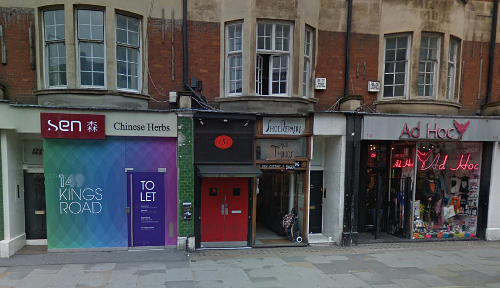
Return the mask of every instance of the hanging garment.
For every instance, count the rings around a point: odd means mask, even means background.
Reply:
[[[466,176],[462,176],[464,177],[461,177],[461,182],[459,190],[460,193],[468,193],[469,191],[469,181],[470,177]]]
[[[451,185],[450,193],[453,194],[457,194],[459,191],[459,182],[461,182],[459,178],[460,177],[455,176],[451,176]]]

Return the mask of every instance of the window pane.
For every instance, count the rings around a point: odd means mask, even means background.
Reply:
[[[134,49],[130,48],[128,50],[128,61],[131,62],[138,63],[138,55],[139,53],[138,49]]]
[[[130,31],[128,33],[128,38],[129,42],[128,44],[136,46],[139,46],[139,33],[134,32]]]
[[[94,73],[96,71],[104,72],[104,63],[103,59],[95,58],[93,60],[93,69]]]
[[[126,44],[127,42],[127,32],[124,30],[117,29],[116,34],[117,39],[115,40],[119,43],[123,43]]]
[[[393,73],[394,71],[395,64],[390,62],[389,63],[385,63],[385,68],[384,72],[387,73]]]
[[[432,86],[425,86],[425,96],[432,96]]]
[[[397,48],[399,49],[403,48],[407,48],[407,45],[408,37],[406,36],[402,37],[398,37],[397,40]]]
[[[136,77],[132,76],[131,78],[130,76],[130,85],[129,89],[138,90],[138,79],[140,78]]]
[[[283,39],[281,38],[276,38],[275,44],[275,48],[276,50],[283,51],[283,41],[282,43]]]
[[[424,86],[420,86],[419,84],[418,89],[418,96],[424,96]]]
[[[393,95],[393,86],[384,86],[384,97],[392,97]]]
[[[288,51],[290,50],[289,39],[284,39],[283,42],[283,51]]]
[[[265,48],[266,49],[270,50],[271,48],[271,38],[265,38],[265,44],[264,42]]]
[[[138,65],[135,63],[129,63],[128,66],[128,75],[134,76],[138,76]]]
[[[387,38],[386,41],[386,49],[395,49],[396,45],[396,38]]]
[[[104,73],[93,73],[93,85],[96,86],[104,86]]]
[[[258,41],[257,45],[257,49],[264,49],[264,38],[260,37],[259,36],[257,43]]]
[[[81,72],[81,84],[84,85],[92,85],[92,73],[90,72]]]
[[[78,38],[81,39],[91,39],[91,26],[89,25],[79,25],[78,28]]]
[[[394,61],[395,59],[395,50],[386,50],[385,61]]]
[[[120,47],[118,45],[117,50],[117,60],[127,61],[125,60],[127,60],[126,55],[126,48]]]
[[[406,60],[406,49],[401,49],[397,50],[396,56],[396,60]]]
[[[258,26],[258,36],[260,37],[265,35],[264,30],[265,32],[265,24],[259,23]]]
[[[394,76],[393,74],[387,74],[389,75],[384,75],[384,85],[393,85],[394,83],[393,84],[394,78],[393,80]]]
[[[128,20],[128,30],[134,32],[139,33],[139,19],[133,18],[134,17],[129,17]]]
[[[104,45],[102,44],[96,43],[92,43],[92,56],[95,57],[104,58]]]
[[[66,77],[66,73],[64,72],[59,72],[59,77],[61,82],[60,85],[67,85]]]
[[[90,12],[92,11],[86,10],[78,10],[78,24],[86,24],[90,25]]]
[[[400,86],[402,85],[398,86],[395,86],[394,91],[394,96],[399,97],[405,96],[404,95],[404,86]]]
[[[404,84],[405,80],[405,74],[396,74],[395,77],[395,84]]]
[[[127,66],[126,62],[121,61],[117,61],[117,72],[118,74],[122,74],[126,75],[127,73]]]
[[[103,26],[92,26],[92,31],[91,29],[92,36],[91,34],[93,40],[103,40]]]
[[[265,24],[265,36],[267,36],[271,37],[272,35],[272,29],[273,25],[271,24]]]
[[[272,94],[279,94],[279,82],[273,82],[272,85]]]
[[[403,73],[405,72],[406,62],[397,62],[396,64],[396,68],[395,72],[403,72]]]
[[[56,39],[65,39],[65,26],[63,25],[60,25],[56,26]]]
[[[118,88],[122,88],[126,89],[127,87],[127,76],[123,75],[118,75],[117,80],[117,84]]]
[[[119,29],[126,30],[127,28],[127,21],[126,17],[121,15],[117,14],[116,18],[117,20],[117,28]]]
[[[92,71],[92,65],[91,58],[85,58],[81,57],[80,60],[80,70],[83,71]]]
[[[103,12],[101,11],[91,11],[91,24],[94,25],[103,25]]]
[[[280,82],[280,94],[282,94],[286,93],[286,84],[288,83],[284,82]]]
[[[49,40],[48,41],[56,39],[56,35],[55,26],[49,26],[45,28],[45,40]]]

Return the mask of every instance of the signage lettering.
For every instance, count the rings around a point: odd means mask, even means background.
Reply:
[[[93,189],[88,187],[84,189],[82,186],[84,182],[84,176],[80,174],[72,175],[67,175],[59,174],[60,181],[59,198],[60,214],[82,214],[86,213],[95,214],[99,214],[102,210],[102,206],[101,202],[103,199],[102,188],[97,188]]]
[[[120,131],[170,131],[170,126],[162,124],[158,125],[153,123],[141,124],[132,124],[120,122],[115,122],[113,126],[114,129]]]
[[[432,125],[431,123],[427,123],[426,127],[426,131],[425,135],[426,139],[448,139],[461,140],[470,123],[470,120],[463,124],[461,124],[454,119],[453,123],[455,127],[441,127],[436,123]],[[421,134],[421,124],[422,123],[418,122],[417,126],[409,128],[408,123],[405,123],[398,139],[406,138],[410,139],[415,138],[420,138]]]
[[[144,198],[143,196],[143,192],[141,192],[140,195],[140,201],[143,202],[154,202],[155,200],[155,196],[156,192],[144,192]],[[154,185],[155,186],[153,181],[140,181],[142,185],[142,190],[150,190],[154,189]]]
[[[105,139],[105,124],[104,115],[82,114],[71,114],[49,113],[40,113],[41,123],[41,133],[43,138],[61,138],[84,139]]]
[[[301,118],[283,118],[263,117],[263,134],[280,135],[303,135],[305,128],[305,119]]]
[[[217,137],[214,142],[215,142],[215,146],[219,148],[220,149],[227,149],[231,147],[233,143],[233,141],[230,136],[225,135],[221,135]]]
[[[398,159],[392,167],[394,168],[398,168],[415,167],[413,166],[416,164],[412,163],[411,159],[408,159],[403,162],[403,161]]]
[[[423,152],[417,151],[417,155],[418,159],[421,163],[419,170],[426,170],[430,168],[434,170],[445,170],[447,161],[450,155],[444,155],[442,162],[439,165],[439,161],[441,157],[440,153],[436,153],[430,164],[426,165],[430,157],[431,151]],[[469,163],[470,157],[470,153],[465,154],[461,154],[460,159],[457,164],[457,166],[453,168],[448,169],[452,171],[463,170],[479,170],[479,164]]]

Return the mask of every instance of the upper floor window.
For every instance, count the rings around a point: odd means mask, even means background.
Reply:
[[[48,87],[59,87],[67,85],[66,76],[65,26],[64,10],[55,10],[51,11],[47,11],[43,12],[44,41],[45,45],[44,54],[45,52],[45,71]]]
[[[257,24],[257,37],[256,66],[256,72],[255,87],[257,95],[268,95],[285,96],[289,95],[290,85],[290,66],[292,50],[292,43],[291,24],[275,23],[262,22]]]
[[[422,35],[421,40],[419,59],[418,91],[418,96],[427,96],[436,97],[436,86],[438,72],[439,62],[439,46],[440,36]]]
[[[303,80],[303,97],[309,97],[309,93],[311,80],[311,66],[312,44],[312,32],[309,28],[305,30],[304,43],[304,59]]]
[[[457,67],[456,68],[457,61],[457,57],[458,43],[457,39],[451,38],[450,40],[448,58],[448,69],[447,80],[446,99],[449,100],[453,100],[454,96],[455,86],[456,73]]]
[[[104,22],[104,15],[103,11],[87,10],[78,10],[77,31],[79,63],[80,85],[88,87],[105,87],[105,63]]]
[[[226,88],[230,96],[231,95],[237,95],[242,93],[242,70],[243,66],[242,61],[242,48],[243,44],[242,27],[242,23],[237,23],[235,24],[231,24],[226,26],[226,80],[227,86]]]
[[[404,35],[402,36],[394,36],[386,37],[385,42],[384,76],[383,97],[402,97],[406,96],[408,77],[408,65],[410,41],[410,35]]]
[[[120,15],[116,15],[116,56],[117,78],[117,88],[121,89],[138,91],[140,86],[139,78],[140,72],[140,20],[136,18]]]

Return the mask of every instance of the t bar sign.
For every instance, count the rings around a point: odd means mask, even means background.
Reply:
[[[41,123],[41,134],[42,138],[60,138],[83,139],[105,139],[105,115],[83,114],[72,114],[50,113],[40,113]]]

